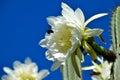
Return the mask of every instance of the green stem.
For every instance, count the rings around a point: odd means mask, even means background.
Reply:
[[[89,45],[91,45],[95,51],[96,52],[100,55],[104,57],[104,58],[110,62],[114,62],[116,60],[116,56],[113,51],[104,49],[104,48],[97,44],[98,43],[93,42]]]

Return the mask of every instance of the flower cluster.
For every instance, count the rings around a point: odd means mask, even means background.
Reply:
[[[39,72],[38,73],[38,68],[36,64],[37,63],[32,62],[30,58],[26,58],[25,61],[25,63],[22,63],[18,61],[15,61],[13,65],[14,70],[11,69],[7,67],[2,68],[4,69],[4,71],[9,75],[4,75],[2,76],[2,80],[41,80],[49,74],[49,71],[45,69],[44,69]]]

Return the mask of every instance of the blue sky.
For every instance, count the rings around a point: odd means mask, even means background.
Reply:
[[[104,33],[102,35],[105,40],[107,43],[108,44],[104,44],[101,42],[96,38],[97,43],[98,43],[107,49],[108,49],[111,43],[110,38],[111,40],[110,33],[110,18],[112,13],[116,6],[120,5],[120,0],[0,0],[0,77],[4,74],[5,74],[2,69],[5,66],[11,67],[12,69],[12,63],[16,60],[23,62],[26,57],[30,57],[33,61],[37,63],[39,67],[39,70],[44,69],[50,69],[52,62],[47,60],[45,57],[45,53],[46,49],[43,48],[38,45],[38,43],[42,38],[43,40],[46,31],[50,28],[48,24],[47,23],[46,18],[49,16],[56,16],[61,15],[61,2],[64,2],[70,6],[74,9],[78,8],[78,7],[82,9],[85,15],[86,20],[87,19],[93,15],[97,14],[98,13],[102,13],[104,12],[109,14],[109,15],[96,20],[92,22],[88,25],[88,27],[93,28],[100,28],[104,29]],[[62,77],[59,69],[53,72],[47,77],[43,80],[62,80]],[[91,80],[89,75],[90,71],[86,71],[88,72],[83,72],[83,74],[84,80]],[[86,61],[83,65],[83,66],[92,64],[91,63],[89,60],[90,60],[90,57],[85,57]]]

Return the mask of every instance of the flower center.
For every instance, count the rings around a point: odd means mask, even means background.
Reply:
[[[36,79],[33,75],[32,77],[32,73],[30,71],[26,72],[28,71],[24,72],[26,71],[19,71],[17,75],[17,78],[18,76],[20,80],[36,80]]]
[[[30,75],[21,74],[20,76],[20,80],[35,80],[35,77],[34,77]]]
[[[54,40],[56,44],[55,48],[56,46],[56,50],[57,48],[59,52],[65,53],[69,50],[67,49],[70,49],[72,45],[71,41],[72,33],[71,35],[72,28],[68,26],[65,25],[59,26],[58,25],[59,29],[55,32],[54,36]]]

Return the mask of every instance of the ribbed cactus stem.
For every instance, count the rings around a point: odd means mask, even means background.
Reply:
[[[113,72],[113,76],[114,76],[113,80],[120,80],[120,7],[118,6],[114,12],[112,16],[111,23],[111,27],[112,41],[112,48],[113,50],[116,54],[117,58],[114,64],[113,69],[114,67]]]

